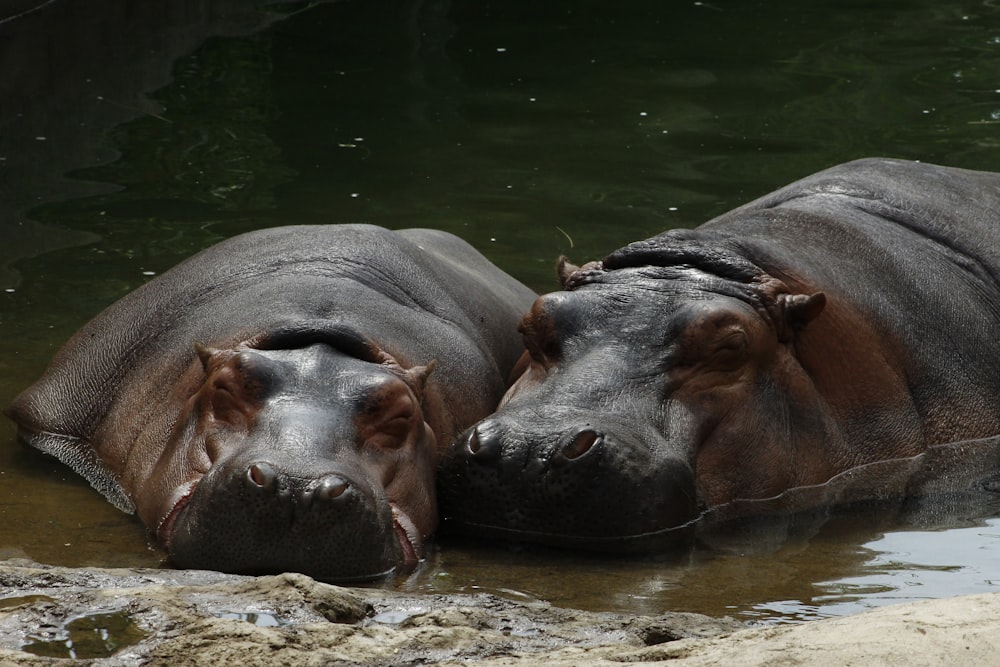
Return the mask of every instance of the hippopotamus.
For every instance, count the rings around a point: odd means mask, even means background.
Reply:
[[[937,444],[1000,434],[1000,175],[898,160],[873,158],[845,163],[805,178],[691,229],[674,229],[628,245],[582,267],[560,260],[561,291],[540,295],[520,322],[526,353],[523,371],[503,398],[498,411],[467,430],[451,448],[439,472],[439,497],[447,526],[461,532],[506,540],[614,551],[647,551],[692,538],[689,526],[709,510],[738,501],[773,498],[789,490],[819,485],[859,466],[916,456]]]
[[[297,571],[325,580],[371,579],[410,568],[424,555],[425,541],[438,525],[434,475],[440,452],[458,433],[494,410],[522,349],[516,323],[536,295],[455,235],[427,229],[393,231],[369,225],[281,226],[243,234],[209,247],[123,297],[88,323],[59,351],[42,377],[17,397],[6,413],[18,424],[20,439],[66,463],[122,510],[136,513],[175,566],[247,573]]]

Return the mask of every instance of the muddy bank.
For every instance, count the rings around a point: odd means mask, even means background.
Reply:
[[[979,595],[888,607],[856,616],[782,627],[746,628],[735,621],[681,613],[644,617],[584,612],[481,595],[417,595],[326,585],[297,574],[252,578],[197,571],[72,569],[43,566],[27,561],[0,562],[0,664],[67,664],[60,659],[75,657],[86,665],[208,665],[238,663],[242,665],[350,665],[469,664],[506,665],[644,664],[699,665],[843,665],[848,664],[919,665],[986,664],[1000,652],[1000,594]]]
[[[521,603],[487,595],[411,595],[388,591],[330,586],[296,574],[252,578],[197,571],[75,569],[44,566],[27,561],[8,561],[0,565],[0,663],[51,664],[59,657],[95,658],[100,665],[177,664],[305,665],[351,664],[380,665],[468,661],[525,655],[537,657],[557,649],[611,647],[636,649],[686,637],[706,637],[740,628],[736,622],[680,613],[651,617],[599,614],[556,608],[543,603]]]

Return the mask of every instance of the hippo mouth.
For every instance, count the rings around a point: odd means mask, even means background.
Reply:
[[[171,536],[178,517],[183,510],[189,503],[197,487],[199,480],[195,480],[178,487],[174,494],[175,499],[172,504],[171,508],[168,512],[161,520],[156,530],[157,540],[162,547],[168,551]]]
[[[394,533],[400,545],[403,559],[402,570],[411,570],[423,557],[423,545],[418,531],[410,518],[394,504],[390,504],[392,514]]]
[[[394,538],[399,542],[402,559],[399,569],[402,573],[410,572],[424,558],[424,545],[419,531],[408,515],[395,504],[390,503]],[[175,492],[172,507],[160,522],[156,532],[158,541],[169,553],[171,538],[179,517],[190,502],[198,486],[199,480],[194,480],[179,487]]]

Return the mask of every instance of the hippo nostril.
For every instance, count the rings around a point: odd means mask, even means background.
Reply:
[[[476,454],[480,451],[481,447],[480,439],[479,437],[478,428],[472,430],[472,432],[468,439],[468,449],[472,454]]]
[[[266,463],[256,463],[249,466],[247,470],[246,477],[247,482],[251,485],[261,489],[268,490],[273,489],[276,484],[277,475],[273,467]]]
[[[327,501],[335,499],[343,495],[349,489],[349,483],[342,478],[336,475],[330,475],[323,479],[313,491],[313,496],[317,499],[323,501]]]
[[[601,435],[590,429],[584,429],[577,434],[569,443],[562,448],[561,453],[568,460],[573,460],[582,456],[588,452],[601,437]]]

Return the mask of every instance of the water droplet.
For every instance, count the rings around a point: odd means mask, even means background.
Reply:
[[[231,612],[227,611],[215,614],[216,618],[245,621],[259,627],[281,627],[289,624],[289,622],[282,618],[273,614],[264,612]]]
[[[415,610],[411,611],[399,610],[390,610],[373,615],[372,619],[374,622],[382,624],[390,624],[395,625],[403,622],[411,617],[423,612],[423,610]]]

